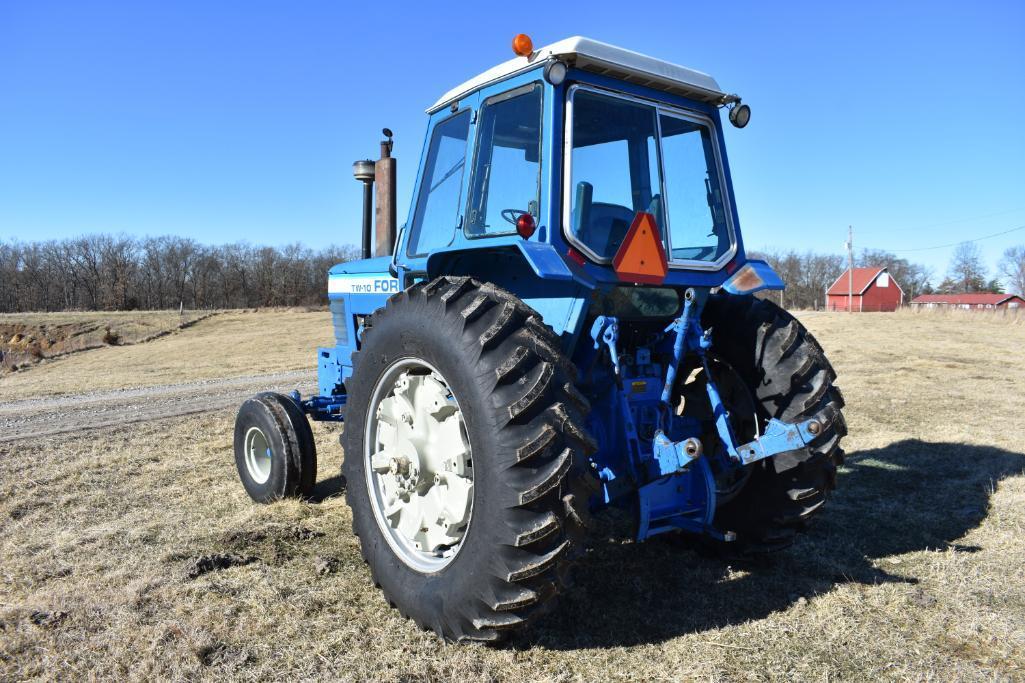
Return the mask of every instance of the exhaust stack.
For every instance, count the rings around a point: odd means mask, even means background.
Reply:
[[[393,147],[392,131],[385,127],[382,132],[386,139],[380,142],[381,158],[375,163],[375,178],[377,186],[376,199],[376,245],[375,256],[389,256],[393,254],[396,238],[396,200],[395,193],[397,160],[390,155]]]

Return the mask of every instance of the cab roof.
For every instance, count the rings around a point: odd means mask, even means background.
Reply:
[[[520,72],[535,68],[550,60],[559,59],[574,67],[627,82],[718,105],[735,101],[735,96],[727,95],[713,78],[707,74],[588,38],[576,36],[567,38],[536,50],[528,57],[516,57],[494,67],[448,91],[426,111],[432,113],[476,90]]]

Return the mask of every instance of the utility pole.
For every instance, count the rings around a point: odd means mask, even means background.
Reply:
[[[848,234],[848,239],[846,244],[848,255],[848,312],[853,313],[853,231],[852,226],[849,225]]]

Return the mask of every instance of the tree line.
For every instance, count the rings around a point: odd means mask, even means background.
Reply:
[[[330,246],[316,251],[297,243],[277,248],[239,243],[209,246],[192,239],[173,236],[138,238],[122,235],[99,234],[74,238],[34,242],[0,242],[0,312],[79,310],[117,310],[187,308],[206,309],[318,305],[327,303],[326,274],[331,265],[360,257],[355,246]]]
[[[935,285],[937,275],[929,268],[921,264],[911,262],[885,250],[866,249],[855,255],[855,267],[885,267],[903,290],[906,303],[922,294],[952,294],[982,292],[1002,293],[1007,292],[1025,294],[1025,245],[1007,248],[993,273],[985,264],[981,251],[975,243],[965,241],[955,248],[946,271]],[[847,259],[839,255],[789,251],[770,252],[750,253],[751,257],[765,259],[781,277],[786,285],[786,292],[770,294],[775,299],[779,298],[788,309],[823,309],[825,305],[825,292],[847,269]]]
[[[785,292],[771,294],[771,298],[781,300],[787,309],[825,309],[825,292],[847,269],[847,260],[845,256],[807,252],[803,253],[792,251],[757,252],[749,255],[753,258],[761,258],[767,261],[780,276],[786,286]],[[910,262],[891,253],[879,250],[863,250],[855,256],[854,267],[885,267],[904,291],[906,301],[921,294],[933,292],[930,282],[932,272],[923,265]]]
[[[327,302],[326,273],[333,264],[359,258],[359,248],[347,244],[314,250],[297,243],[275,248],[241,243],[208,246],[187,238],[171,236],[139,238],[123,235],[99,234],[67,239],[33,242],[0,242],[0,312],[161,309],[175,308],[206,309],[323,305]],[[855,266],[887,267],[909,301],[920,294],[1004,291],[1001,281],[992,277],[975,243],[963,243],[956,248],[946,273],[935,287],[933,271],[883,250],[862,250],[856,257]],[[839,255],[790,251],[751,253],[750,257],[766,259],[788,286],[780,298],[788,309],[823,309],[826,289],[846,270],[846,259]],[[996,269],[1008,291],[1025,292],[1025,246],[1008,248]]]

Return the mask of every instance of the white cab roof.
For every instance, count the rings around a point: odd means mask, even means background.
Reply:
[[[577,36],[565,39],[536,50],[530,57],[516,57],[494,67],[448,91],[426,111],[431,113],[475,90],[541,64],[548,60],[558,58],[575,67],[635,84],[649,87],[720,105],[727,96],[712,77],[704,73],[591,39]]]

